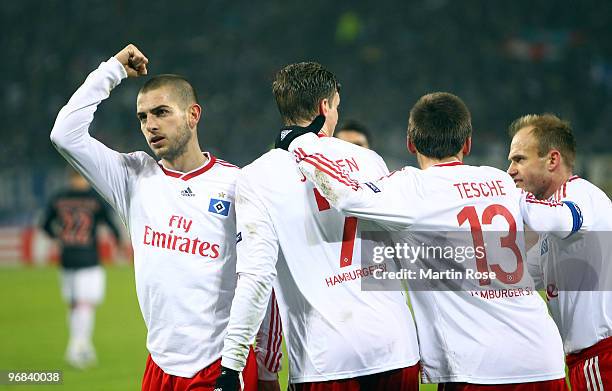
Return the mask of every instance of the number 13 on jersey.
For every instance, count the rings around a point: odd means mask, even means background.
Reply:
[[[522,279],[524,271],[523,260],[520,250],[516,242],[517,236],[517,227],[515,219],[509,210],[501,204],[493,204],[485,208],[480,219],[474,206],[466,206],[458,213],[457,218],[458,223],[461,227],[467,220],[469,224],[473,241],[475,247],[485,248],[482,225],[488,225],[492,224],[493,218],[499,216],[505,219],[508,225],[508,234],[500,239],[500,247],[507,248],[514,254],[516,261],[516,266],[515,270],[508,272],[502,269],[499,264],[489,264],[486,255],[486,251],[484,251],[482,256],[476,256],[476,267],[479,272],[489,272],[489,266],[498,278],[499,281],[505,284],[516,284]],[[484,278],[480,280],[480,286],[491,285],[490,278]]]

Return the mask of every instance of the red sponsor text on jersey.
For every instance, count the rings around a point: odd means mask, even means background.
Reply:
[[[495,181],[479,182],[466,182],[456,183],[452,185],[457,189],[462,199],[469,198],[502,196],[507,194],[504,191],[504,187],[502,184],[502,180],[493,180]]]
[[[160,232],[147,225],[145,226],[143,244],[155,247],[164,248],[170,250],[177,251],[194,255],[198,254],[203,257],[216,259],[219,255],[219,244],[213,243],[196,238],[183,237],[174,232],[174,228],[181,229],[187,234],[192,226],[193,220],[180,216],[172,215],[169,220],[170,232]]]

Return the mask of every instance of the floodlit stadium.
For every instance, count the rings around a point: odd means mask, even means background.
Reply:
[[[70,326],[76,321],[67,304],[79,301],[66,292],[67,277],[61,272],[63,235],[49,236],[62,225],[50,218],[52,200],[72,182],[65,150],[56,151],[49,138],[59,112],[92,71],[131,42],[147,56],[147,75],[126,79],[99,105],[89,131],[91,136],[120,153],[143,151],[158,160],[153,151],[164,141],[142,135],[142,110],[137,109],[137,97],[144,83],[156,74],[183,75],[196,90],[201,109],[197,131],[200,147],[222,172],[250,164],[285,138],[283,124],[271,85],[280,69],[289,64],[307,61],[319,62],[337,78],[340,101],[336,130],[364,127],[370,148],[381,156],[390,171],[419,164],[416,157],[407,151],[406,138],[410,110],[422,95],[443,90],[462,98],[471,113],[473,143],[465,164],[508,170],[512,137],[508,126],[522,115],[551,113],[570,123],[577,144],[572,174],[589,181],[611,198],[612,189],[612,2],[492,2],[436,0],[400,1],[221,2],[101,1],[25,1],[0,4],[4,30],[0,44],[3,53],[1,102],[4,109],[0,155],[0,291],[4,297],[0,322],[0,389],[39,390],[132,390],[141,388],[148,353],[146,325],[152,313],[140,312],[135,281],[134,247],[125,221],[132,215],[110,212],[111,223],[91,232],[106,277],[84,285],[104,284],[103,299],[96,310],[83,315],[92,328],[95,353],[81,360],[78,346],[71,346]],[[186,254],[209,261],[223,255],[225,244],[190,232],[192,221],[176,212],[165,226],[145,225],[143,252],[168,250],[171,259]],[[235,206],[224,186],[210,194],[201,208],[204,217],[232,218]],[[14,373],[38,373],[62,371],[61,385],[35,384],[15,386]],[[278,357],[280,389],[288,389],[290,360],[285,342],[276,341],[284,354]],[[341,262],[346,260],[346,231],[355,235],[356,225],[349,216],[340,230]],[[315,188],[311,202],[321,213],[335,206]],[[503,188],[456,187],[462,195],[503,193]],[[327,274],[327,288],[339,289],[349,280],[348,273]],[[190,185],[180,189],[180,198],[192,201],[207,188]],[[189,180],[192,171],[160,166],[164,176]],[[336,160],[337,169],[349,172],[359,169],[354,159]],[[558,292],[547,286],[536,290],[545,302]],[[350,279],[363,278],[377,267],[363,265]],[[246,231],[232,232],[230,242],[247,240]],[[160,197],[153,187],[142,187],[150,192],[142,199]],[[369,180],[366,187],[374,194],[382,190]],[[419,390],[436,390],[436,384],[421,384]],[[127,62],[121,65],[138,73],[138,66]],[[115,240],[113,225],[119,226],[120,241]],[[575,225],[581,208],[571,210]]]

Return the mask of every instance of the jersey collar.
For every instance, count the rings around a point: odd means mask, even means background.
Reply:
[[[462,162],[457,160],[457,161],[446,162],[442,163],[435,164],[430,167],[441,167],[454,166],[463,165],[463,163]]]
[[[561,185],[549,199],[557,201],[559,201],[566,197],[567,197],[567,185],[568,183],[580,178],[578,175],[571,175],[567,180],[566,182]]]
[[[208,159],[203,165],[197,168],[186,173],[165,168],[161,163],[161,161],[157,163],[165,175],[175,178],[181,179],[185,181],[200,175],[204,173],[212,168],[216,161],[216,157],[208,152],[202,152]]]

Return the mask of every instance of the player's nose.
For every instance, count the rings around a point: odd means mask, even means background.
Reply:
[[[515,166],[514,163],[515,162],[511,162],[507,170],[507,173],[511,176],[513,177],[517,175],[518,171]]]
[[[159,125],[154,116],[149,116],[147,119],[146,126],[146,130],[152,133],[154,133],[159,130]]]

